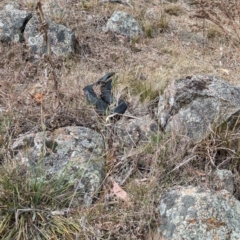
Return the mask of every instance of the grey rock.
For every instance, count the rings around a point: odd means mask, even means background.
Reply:
[[[24,10],[19,10],[19,6],[18,4],[13,2],[13,3],[6,5],[3,10],[0,11],[0,41],[5,42],[21,42],[24,40],[23,37],[23,32],[26,25],[29,20],[32,16],[32,14],[31,13]]]
[[[50,39],[51,48],[52,52],[58,56],[66,55],[74,52],[75,39],[75,35],[73,31],[70,29],[60,24],[58,24],[49,20],[48,19],[49,28],[48,32],[48,36]],[[26,26],[24,33],[24,37],[25,37],[27,43],[35,54],[42,54],[46,53],[47,48],[46,44],[44,40],[44,35],[39,33],[38,28],[40,25],[38,18],[35,14],[30,20]]]
[[[214,172],[213,177],[213,186],[215,190],[222,190],[224,189],[228,191],[232,194],[233,194],[234,188],[234,178],[232,172],[230,170],[222,169],[218,169]]]
[[[101,135],[90,129],[82,127],[65,127],[57,129],[53,132],[39,132],[35,134],[33,133],[23,135],[16,139],[12,146],[12,151],[16,152],[15,161],[19,164],[25,165],[29,172],[32,168],[35,172],[40,167],[47,179],[52,178],[59,178],[64,176],[66,181],[70,184],[74,185],[85,204],[91,205],[94,196],[100,189],[104,176],[104,171],[105,161],[103,157],[104,151],[104,143]]]
[[[143,34],[143,32],[138,22],[129,14],[125,12],[121,11],[115,11],[111,17],[108,21],[106,25],[103,29],[105,31],[110,31],[123,35],[130,37],[138,36]]]
[[[162,240],[177,240],[181,239],[190,240],[198,240],[207,239],[211,240],[215,239],[224,240],[228,239],[231,240],[238,240],[240,235],[240,202],[235,199],[230,193],[224,190],[217,192],[194,187],[176,187],[164,195],[161,199],[159,206],[159,210],[161,218],[161,223],[159,227],[159,232]]]
[[[158,132],[158,127],[157,123],[148,115],[134,119],[131,119],[127,121],[124,118],[114,124],[114,130],[116,135],[113,140],[114,142],[114,146],[117,147],[132,147],[145,142],[148,142],[151,136],[156,135]]]
[[[164,93],[163,99],[159,103],[158,117],[162,129],[166,131],[173,131],[179,134],[187,135],[190,138],[195,141],[199,141],[205,138],[210,132],[210,125],[219,126],[227,121],[229,127],[234,125],[240,113],[240,89],[235,87],[227,82],[216,77],[199,75],[195,75],[174,81],[173,83],[168,86]]]

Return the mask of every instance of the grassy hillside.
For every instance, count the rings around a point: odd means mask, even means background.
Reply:
[[[44,15],[50,15],[51,19],[74,30],[77,39],[76,54],[58,58],[52,56],[55,65],[51,66],[43,59],[35,60],[26,45],[0,43],[1,60],[0,65],[0,104],[3,111],[0,117],[0,134],[1,154],[0,179],[0,236],[4,239],[157,239],[156,227],[159,222],[156,206],[160,197],[168,188],[177,184],[209,185],[212,159],[206,153],[217,151],[218,146],[227,146],[226,135],[230,141],[238,136],[233,132],[214,134],[195,148],[204,160],[197,163],[181,162],[190,146],[177,136],[166,136],[160,132],[146,143],[126,153],[125,161],[135,168],[123,187],[129,198],[122,200],[112,196],[108,199],[112,187],[108,177],[103,184],[102,192],[94,205],[88,209],[83,206],[72,209],[66,215],[63,211],[66,206],[57,201],[57,195],[65,194],[64,188],[59,191],[54,182],[42,185],[32,180],[30,176],[23,176],[22,169],[12,164],[9,150],[12,142],[20,134],[34,129],[41,131],[48,120],[53,116],[58,116],[58,121],[51,124],[52,129],[68,125],[77,125],[89,127],[99,131],[105,126],[105,119],[99,117],[87,102],[82,90],[84,86],[97,80],[107,72],[116,72],[117,78],[114,94],[118,97],[123,96],[130,104],[128,115],[139,117],[149,112],[169,82],[182,77],[199,73],[220,76],[235,85],[239,85],[239,43],[236,33],[227,35],[224,29],[207,20],[192,17],[199,9],[194,5],[185,3],[190,1],[129,0],[129,4],[103,3],[99,0],[56,0],[61,11],[54,12],[52,7],[47,7],[48,0],[42,0]],[[144,36],[131,39],[112,33],[103,33],[102,28],[115,10],[120,10],[130,13],[141,25],[144,31]],[[106,153],[106,177],[110,176],[114,172],[120,172],[116,165],[116,150],[108,149]],[[238,157],[228,155],[234,159],[225,166],[234,172],[236,187],[240,184]],[[15,0],[21,4],[21,9],[35,11],[36,0]],[[2,8],[10,0],[1,0],[0,7]],[[57,99],[55,80],[58,84]],[[235,196],[240,198],[240,192],[236,192]],[[54,80],[53,70],[57,76]],[[42,198],[40,196],[51,196]]]

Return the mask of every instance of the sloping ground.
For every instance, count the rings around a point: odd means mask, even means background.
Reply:
[[[44,13],[51,16],[51,19],[74,30],[77,39],[76,54],[68,57],[55,59],[55,66],[59,85],[61,108],[60,114],[54,109],[55,99],[53,93],[54,85],[53,78],[48,71],[48,67],[42,59],[35,61],[29,49],[19,44],[8,45],[0,43],[1,60],[0,65],[0,103],[5,112],[1,118],[1,138],[9,142],[1,141],[1,146],[6,149],[13,138],[24,132],[35,129],[41,129],[43,121],[51,120],[54,115],[58,121],[52,123],[51,128],[55,129],[61,126],[76,125],[89,127],[101,131],[106,121],[98,117],[87,103],[82,90],[84,86],[95,81],[108,72],[116,71],[118,78],[113,92],[116,97],[124,96],[130,104],[128,114],[135,117],[140,116],[148,112],[158,95],[163,92],[168,83],[178,78],[199,73],[213,75],[224,78],[235,85],[239,85],[239,55],[237,50],[217,27],[206,21],[189,18],[194,11],[194,7],[185,3],[172,3],[165,1],[161,5],[158,0],[149,1],[137,0],[130,1],[131,5],[126,5],[115,3],[103,3],[99,0],[80,1],[74,0],[57,0],[61,12],[54,12],[52,6],[48,7],[44,6]],[[182,170],[167,174],[179,163],[184,152],[177,138],[172,139],[166,136],[156,136],[147,144],[129,152],[122,159],[127,159],[126,164],[137,168],[126,183],[125,190],[131,197],[131,204],[110,198],[110,203],[105,203],[111,184],[105,183],[101,196],[89,210],[81,206],[72,213],[81,222],[80,238],[93,239],[140,239],[146,239],[149,232],[156,227],[157,215],[155,208],[161,192],[171,186],[176,184],[192,184],[203,185],[208,183],[207,173],[210,168],[209,163],[197,163],[186,167]],[[102,28],[115,10],[121,10],[132,14],[144,29],[144,37],[130,39],[116,34],[103,32]],[[107,175],[119,171],[116,167],[118,149],[110,149],[107,153]],[[43,91],[49,89],[47,100],[40,104],[32,96]],[[19,1],[22,9],[35,10],[34,0]],[[203,152],[210,148],[210,142],[198,146],[199,152]],[[229,169],[237,172],[238,164],[234,162]],[[10,1],[6,0],[0,2],[1,8]],[[6,157],[3,150],[2,158]],[[239,198],[239,191],[235,195]],[[41,1],[45,4],[50,1]],[[199,167],[197,173],[195,167]]]

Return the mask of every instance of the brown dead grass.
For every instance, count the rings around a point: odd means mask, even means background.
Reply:
[[[123,95],[130,104],[129,114],[137,117],[148,112],[148,107],[164,89],[168,83],[178,78],[199,73],[218,76],[228,80],[235,85],[239,85],[239,55],[232,46],[230,41],[225,38],[223,33],[211,23],[189,18],[191,7],[185,4],[172,5],[167,3],[161,4],[157,0],[149,1],[131,1],[133,8],[125,5],[106,3],[102,4],[99,0],[79,1],[70,1],[58,0],[57,3],[64,13],[55,15],[49,10],[52,19],[67,26],[75,31],[77,42],[76,54],[63,58],[57,58],[53,56],[59,84],[60,107],[55,107],[54,88],[54,82],[50,72],[49,67],[43,59],[33,62],[31,53],[25,45],[0,43],[1,62],[0,67],[0,104],[4,107],[5,111],[1,117],[1,129],[0,133],[6,142],[4,146],[8,149],[12,139],[21,133],[29,131],[38,131],[42,129],[42,122],[49,129],[70,125],[77,125],[89,127],[99,131],[103,129],[105,122],[86,101],[82,90],[84,86],[97,80],[106,73],[116,71],[117,77],[114,93],[117,98]],[[77,218],[81,216],[80,224],[83,231],[78,235],[83,239],[146,239],[148,233],[155,229],[158,222],[157,214],[155,208],[158,202],[160,194],[169,187],[175,184],[197,184],[202,181],[202,176],[196,174],[196,170],[211,172],[211,161],[202,155],[202,165],[195,160],[186,163],[180,172],[171,170],[180,165],[185,155],[191,148],[191,143],[186,140],[183,145],[183,140],[178,137],[161,136],[160,140],[155,138],[150,140],[146,145],[133,150],[122,150],[119,152],[132,156],[125,159],[121,166],[132,167],[134,170],[126,182],[124,188],[131,198],[132,206],[117,199],[107,199],[108,188],[106,183],[96,203],[89,210],[82,207],[77,208],[73,215]],[[141,24],[145,30],[145,36],[131,40],[113,33],[104,33],[100,30],[114,10],[122,10],[131,13]],[[107,176],[120,170],[115,165],[117,159],[123,156],[114,156],[110,150],[107,154]],[[33,10],[35,2],[31,0],[20,1],[23,9]],[[202,144],[198,149],[202,154],[210,146]],[[43,101],[39,103],[34,97],[37,94],[43,94]],[[4,6],[9,0],[0,1],[0,7]],[[46,4],[50,1],[44,0],[42,4]],[[238,167],[230,165],[232,170]],[[204,169],[205,162],[209,167]]]

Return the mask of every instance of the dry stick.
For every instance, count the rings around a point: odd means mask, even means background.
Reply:
[[[50,42],[48,37],[48,33],[47,32],[49,27],[47,22],[44,19],[44,17],[42,9],[42,5],[41,1],[39,1],[36,6],[37,14],[39,17],[39,19],[42,25],[40,28],[40,32],[43,32],[44,34],[44,39],[46,43],[47,47],[47,55],[49,56],[51,52],[50,49]]]
[[[48,23],[44,20],[44,17],[42,9],[42,5],[41,1],[39,1],[36,6],[37,13],[39,17],[39,19],[41,23],[40,31],[44,33],[44,39],[46,43],[47,49],[47,53],[45,57],[46,61],[47,60],[51,67],[51,71],[53,76],[55,92],[56,96],[55,104],[55,109],[57,109],[63,103],[60,101],[59,92],[59,84],[58,84],[56,72],[54,70],[55,67],[51,57],[51,48],[50,41],[48,35],[48,31],[49,27]]]

